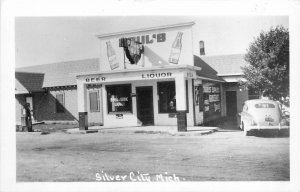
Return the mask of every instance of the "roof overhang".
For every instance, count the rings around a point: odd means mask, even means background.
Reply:
[[[234,76],[222,76],[222,80],[223,78],[225,82],[236,82],[245,81],[245,79],[241,76],[243,75],[238,75]]]
[[[27,94],[30,92],[18,81],[20,80],[15,79],[15,94]]]
[[[83,73],[75,74],[77,81],[90,84],[93,83],[104,83],[126,81],[152,80],[163,79],[172,79],[176,78],[176,76],[180,75],[184,75],[185,78],[197,78],[196,72],[202,69],[199,67],[188,65],[178,65],[176,66],[167,66],[153,67],[133,69],[121,70],[105,71],[101,72]]]
[[[157,30],[169,29],[174,28],[178,28],[191,26],[195,24],[195,22],[185,22],[187,23],[182,23],[171,25],[158,26],[158,27],[147,28],[135,30],[126,31],[114,33],[105,34],[101,35],[96,35],[97,38],[104,38],[116,36],[132,34],[137,33],[142,33]]]
[[[201,76],[197,75],[197,78],[203,80],[211,81],[224,83],[227,81],[215,79]]]
[[[140,68],[136,69],[118,70],[109,71],[95,72],[89,72],[75,73],[76,77],[89,75],[102,74],[120,74],[138,72],[157,71],[174,70],[181,70],[186,69],[184,70],[199,71],[201,70],[201,67],[194,66],[188,65],[179,65],[177,66],[164,66],[156,67]]]
[[[242,73],[225,73],[227,74],[223,73],[225,74],[219,74],[218,72],[217,76],[223,77],[224,76],[241,76],[244,74]]]
[[[28,94],[30,93],[27,91],[23,91],[15,90],[15,95]]]

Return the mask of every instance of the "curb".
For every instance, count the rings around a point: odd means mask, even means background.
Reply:
[[[98,130],[65,130],[62,132],[69,134],[83,134],[94,133],[98,133]]]
[[[182,132],[176,132],[162,131],[148,130],[150,131],[144,130],[100,130],[102,129],[98,130],[93,129],[91,130],[65,130],[62,132],[69,134],[85,134],[92,133],[111,134],[142,134],[161,135],[180,136],[199,136],[211,134],[218,131],[218,129],[216,128],[214,129],[209,130],[205,130]]]
[[[176,133],[172,136],[199,136],[211,134],[218,131],[216,130],[218,129],[214,129],[212,130],[203,131],[195,132],[184,132]]]
[[[211,130],[201,131],[185,132],[179,132],[173,133],[162,131],[136,131],[132,133],[136,134],[165,134],[173,136],[199,136],[211,134],[218,131],[217,129],[213,129]]]

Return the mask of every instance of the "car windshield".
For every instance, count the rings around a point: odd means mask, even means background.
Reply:
[[[275,108],[275,105],[270,103],[257,103],[259,104],[255,104],[255,108]]]

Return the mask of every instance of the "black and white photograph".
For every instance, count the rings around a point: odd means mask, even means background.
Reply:
[[[298,20],[290,9],[293,3],[274,4],[274,10],[285,4],[280,13],[264,14],[269,4],[253,4],[252,14],[198,14],[193,10],[191,14],[173,13],[169,15],[160,12],[173,2],[168,0],[157,12],[141,14],[141,6],[152,1],[134,1],[127,3],[131,13],[136,7],[140,7],[136,14],[107,14],[113,7],[104,6],[98,14],[51,14],[39,14],[2,13],[9,19],[1,21],[2,25],[11,27],[10,38],[4,38],[9,31],[3,30],[1,49],[6,47],[10,54],[1,50],[1,99],[1,169],[1,180],[4,184],[3,191],[105,191],[293,191],[299,191],[300,178],[296,166],[298,145],[293,144],[299,135],[297,131],[297,118],[292,118],[298,103],[293,101],[297,91],[297,81],[295,64],[300,59],[296,52],[295,24]],[[126,1],[117,1],[115,7],[121,10]],[[295,1],[295,6],[300,6],[299,2]],[[10,177],[4,180],[7,172]],[[4,66],[8,72],[3,72]]]

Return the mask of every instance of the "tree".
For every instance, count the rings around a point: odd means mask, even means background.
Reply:
[[[283,97],[289,97],[289,34],[288,29],[286,29],[281,26],[274,27],[276,28],[272,28],[267,32],[261,32],[260,34],[250,45],[245,56],[245,60],[250,64],[242,68],[243,76],[246,81],[241,82],[241,85],[249,89],[252,89],[258,92],[260,96],[267,96],[274,99],[279,100]]]

